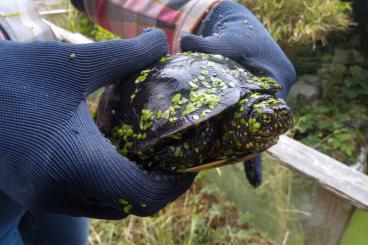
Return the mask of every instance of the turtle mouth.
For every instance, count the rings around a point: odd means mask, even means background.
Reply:
[[[257,141],[255,141],[254,146],[254,150],[258,152],[264,151],[265,150],[269,148],[277,143],[279,138],[278,136],[268,139],[265,139]]]

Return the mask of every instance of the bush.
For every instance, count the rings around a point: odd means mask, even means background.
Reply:
[[[366,147],[367,143],[368,104],[367,100],[368,92],[368,59],[363,56],[354,49],[342,49],[339,45],[333,50],[320,50],[321,61],[320,68],[315,72],[315,76],[319,77],[320,85],[323,92],[319,99],[310,100],[309,103],[300,103],[295,104],[293,109],[295,122],[294,127],[290,133],[295,139],[313,147],[334,158],[347,164],[352,164],[356,163],[357,157],[360,152],[362,147]]]
[[[314,43],[318,41],[326,44],[329,32],[347,30],[348,27],[352,25],[352,21],[350,17],[352,10],[351,3],[343,2],[339,0],[251,0],[239,0],[238,2],[242,3],[251,9],[269,30],[272,34],[274,38],[284,49],[288,50],[297,45]]]

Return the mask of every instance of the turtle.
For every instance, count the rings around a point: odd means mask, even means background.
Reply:
[[[287,131],[292,126],[292,118],[291,111],[284,100],[277,97],[277,93],[282,89],[281,85],[269,77],[257,76],[233,60],[217,54],[212,54],[192,52],[185,52],[172,55],[164,56],[155,64],[137,74],[133,75],[126,81],[110,85],[106,88],[99,101],[96,116],[96,123],[101,132],[115,145],[120,154],[133,161],[146,170],[163,170],[182,173],[199,171],[254,158],[256,154],[266,150],[277,142],[279,136]]]

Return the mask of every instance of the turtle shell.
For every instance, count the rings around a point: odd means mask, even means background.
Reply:
[[[193,138],[190,147],[200,152],[211,152],[211,142],[217,137],[221,137],[220,132],[216,132],[217,128],[214,124],[220,124],[227,119],[222,116],[243,98],[252,93],[270,94],[274,95],[282,87],[272,80],[260,79],[254,76],[246,69],[230,59],[217,55],[190,52],[163,57],[158,63],[125,81],[107,87],[101,98],[96,115],[96,121],[99,128],[117,147],[121,153],[138,162],[145,162],[152,158],[152,154],[156,155],[155,161],[166,161],[166,150],[159,150],[173,139],[180,143],[183,132],[192,132],[188,135]],[[177,163],[179,158],[183,162],[192,162],[185,168],[200,164],[206,156],[202,155],[197,159],[194,155],[185,157],[181,154],[174,152],[170,160],[173,164]],[[161,165],[161,168],[173,169],[173,167]],[[151,167],[154,162],[149,161]],[[158,155],[162,155],[161,159]]]

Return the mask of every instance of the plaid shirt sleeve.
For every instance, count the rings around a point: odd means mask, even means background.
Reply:
[[[124,38],[129,38],[137,36],[141,33],[144,28],[154,27],[162,29],[166,32],[169,42],[170,52],[173,53],[180,51],[180,37],[186,34],[194,32],[206,14],[219,0],[129,0],[72,0],[74,5],[85,13],[96,23],[118,35]]]

